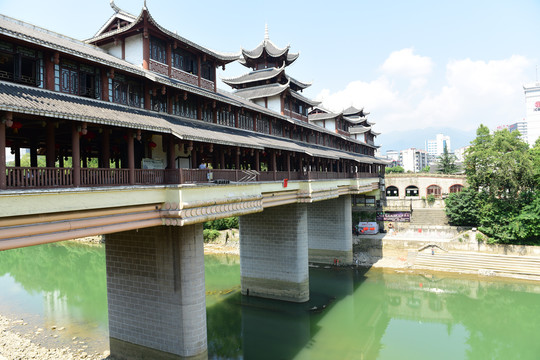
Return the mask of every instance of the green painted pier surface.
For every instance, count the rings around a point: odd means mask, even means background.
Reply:
[[[361,268],[310,268],[310,302],[297,304],[240,295],[240,272],[239,257],[232,255],[205,256],[208,334],[208,354],[210,359],[466,359],[540,359],[540,283],[438,273],[426,275]],[[0,314],[12,319],[22,319],[29,324],[16,328],[22,332],[55,327],[65,329],[41,344],[71,344],[73,336],[89,345],[88,352],[108,350],[106,282],[104,247],[65,242],[0,252]]]

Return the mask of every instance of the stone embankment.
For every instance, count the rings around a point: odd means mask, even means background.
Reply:
[[[372,235],[364,235],[353,238],[355,258],[359,260],[360,265],[400,268],[421,269],[472,274],[518,278],[533,280],[540,280],[540,247],[536,246],[502,245],[490,245],[482,241],[483,235],[474,231],[459,231],[462,229],[451,229],[447,226],[441,228],[425,227],[420,231],[411,228],[404,231]]]
[[[17,360],[28,359],[51,360],[114,360],[107,351],[103,353],[88,353],[86,344],[74,340],[72,346],[60,345],[60,340],[57,347],[51,345],[51,339],[56,339],[59,335],[54,333],[64,330],[53,328],[49,329],[33,328],[22,320],[12,320],[0,315],[0,360]],[[46,341],[47,345],[43,345]]]

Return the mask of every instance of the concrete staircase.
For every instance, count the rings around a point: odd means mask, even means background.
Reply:
[[[410,225],[412,226],[429,225],[448,225],[448,220],[444,209],[413,209],[412,213]]]
[[[431,249],[427,249],[423,252],[418,253],[414,262],[414,268],[430,269],[471,272],[476,272],[482,275],[513,275],[521,277],[540,278],[540,258],[535,257],[521,256],[496,255],[490,254],[463,252],[445,252],[440,249],[436,248],[435,255],[431,255]]]

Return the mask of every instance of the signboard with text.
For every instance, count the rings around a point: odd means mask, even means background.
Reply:
[[[411,214],[410,212],[394,211],[396,212],[390,211],[386,211],[388,212],[377,212],[376,219],[378,221],[382,221],[403,222],[410,222],[410,218]]]

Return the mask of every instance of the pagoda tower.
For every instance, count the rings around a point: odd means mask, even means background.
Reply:
[[[240,63],[253,71],[235,78],[221,79],[235,90],[234,94],[293,119],[308,122],[308,110],[319,104],[298,93],[311,85],[297,80],[286,74],[286,68],[299,58],[299,53],[290,53],[290,45],[282,48],[275,45],[269,38],[267,26],[264,39],[258,46],[252,50],[241,49]]]

